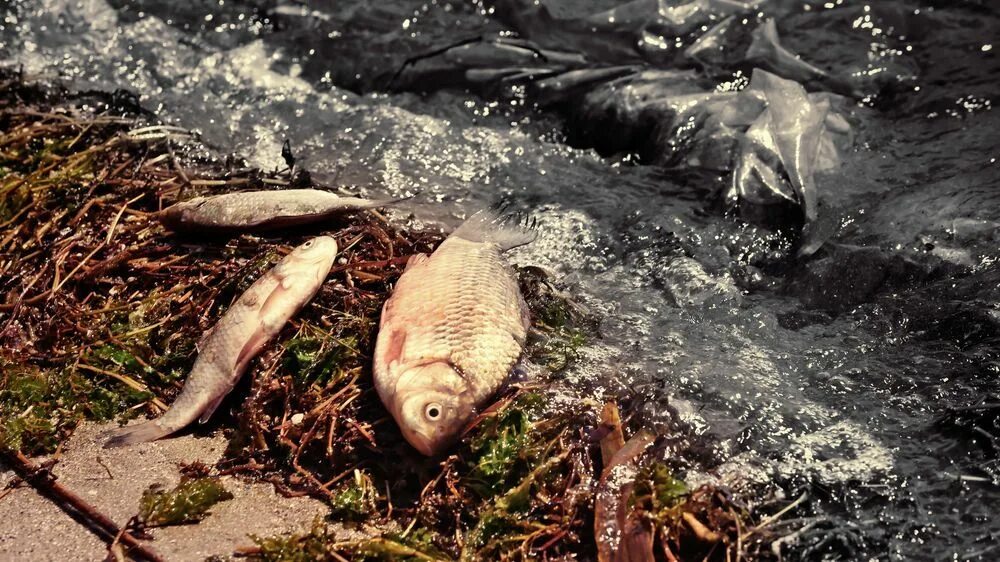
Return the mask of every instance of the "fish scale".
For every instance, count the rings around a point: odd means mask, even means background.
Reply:
[[[458,430],[504,383],[521,355],[529,326],[529,315],[513,271],[502,256],[504,251],[532,240],[535,234],[520,225],[508,223],[491,213],[484,212],[474,216],[442,243],[430,257],[422,255],[412,258],[384,307],[374,360],[375,382],[380,396],[410,442],[425,454],[435,454],[455,438]],[[443,409],[446,420],[432,420],[422,412]]]
[[[241,231],[252,229],[264,230],[311,223],[326,219],[336,214],[378,207],[398,202],[400,199],[375,201],[352,197],[343,197],[330,192],[314,189],[272,190],[236,192],[204,197],[199,197],[172,205],[157,215],[160,221],[169,228],[180,231],[204,231],[208,230]]]
[[[337,252],[337,244],[333,238],[321,235],[296,248],[277,265],[263,275],[233,303],[213,328],[203,336],[198,357],[188,376],[181,394],[160,418],[137,426],[128,426],[116,432],[106,443],[106,447],[122,446],[162,438],[199,419],[205,423],[244,372],[249,362],[280,330],[289,319],[316,294],[329,273]]]

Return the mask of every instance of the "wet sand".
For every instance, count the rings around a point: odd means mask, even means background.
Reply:
[[[84,498],[119,525],[123,525],[137,512],[142,492],[154,483],[170,489],[180,481],[179,464],[200,461],[211,465],[221,457],[226,445],[223,437],[200,437],[189,435],[118,449],[101,449],[101,434],[118,424],[83,423],[66,443],[53,470],[59,482]],[[223,483],[235,498],[217,504],[200,524],[160,528],[149,531],[154,539],[146,543],[167,560],[201,560],[214,555],[227,556],[240,547],[253,545],[249,535],[267,536],[309,527],[315,519],[329,512],[322,502],[307,497],[285,498],[276,493],[270,484],[251,483],[224,476]],[[21,485],[0,499],[0,560],[60,561],[65,560],[103,560],[107,553],[106,544],[27,485]],[[14,478],[13,472],[4,470],[0,475],[0,490]]]

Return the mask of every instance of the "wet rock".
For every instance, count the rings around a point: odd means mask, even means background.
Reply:
[[[883,316],[890,319],[886,333],[901,332],[919,340],[949,342],[964,350],[979,346],[1000,345],[1000,269],[995,268],[977,271],[969,275],[946,264],[940,268],[939,279],[922,288],[884,297],[878,300],[877,305]]]
[[[950,408],[935,423],[938,427],[961,433],[963,437],[981,446],[990,457],[996,459],[1000,454],[1000,396],[993,394],[982,397],[972,404]]]
[[[588,58],[609,63],[629,63],[643,60],[655,64],[665,64],[682,54],[685,48],[695,42],[703,34],[703,29],[729,16],[738,15],[752,16],[752,12],[766,2],[762,0],[689,0],[685,2],[662,3],[656,0],[637,0],[617,5],[607,5],[604,11],[590,4],[584,6],[568,1],[497,0],[492,2],[497,17],[526,37],[550,48],[571,48],[587,54]]]
[[[813,325],[830,323],[832,319],[830,315],[821,311],[805,310],[795,310],[777,315],[778,324],[783,328],[790,330],[798,330]]]
[[[724,195],[726,203],[746,218],[774,226],[798,223],[810,224],[818,218],[819,198],[814,175],[838,167],[840,150],[851,142],[851,126],[833,107],[842,103],[839,97],[821,93],[808,94],[800,84],[759,69],[754,71],[748,88],[738,92],[706,91],[697,75],[687,71],[646,71],[612,81],[585,95],[569,121],[572,141],[593,146],[604,152],[634,152],[653,164],[698,166],[720,171],[732,171],[731,182]]]
[[[684,122],[701,122],[707,115],[707,105],[721,103],[733,95],[708,92],[698,76],[692,71],[649,70],[612,81],[589,92],[569,110],[568,128],[571,144],[591,146],[604,153],[635,152],[645,161],[664,165],[674,163],[683,152],[684,142],[676,133],[677,126]]]
[[[841,313],[869,300],[886,285],[910,285],[924,281],[931,275],[932,267],[922,264],[898,254],[885,251],[878,248],[839,245],[832,248],[828,255],[808,262],[791,280],[788,287],[789,292],[800,297],[806,305],[833,313]]]
[[[390,88],[398,90],[431,91],[446,88],[467,88],[477,90],[481,96],[507,98],[519,95],[513,88],[527,84],[537,83],[554,76],[563,76],[566,86],[560,85],[560,90],[571,91],[579,80],[574,71],[587,65],[585,58],[579,53],[552,49],[544,49],[529,41],[498,36],[463,41],[415,57],[406,62],[391,79]],[[592,78],[582,80],[586,85]]]

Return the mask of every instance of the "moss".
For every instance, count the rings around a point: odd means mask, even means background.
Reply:
[[[542,366],[550,373],[558,373],[572,365],[579,357],[579,349],[587,343],[588,338],[582,330],[574,328],[561,327],[552,330],[531,341],[527,351],[528,357],[534,362]]]
[[[334,542],[336,538],[327,525],[317,518],[309,530],[303,533],[299,533],[262,538],[251,534],[251,538],[258,548],[256,552],[249,555],[248,559],[261,562],[314,562],[318,560],[326,560],[330,558],[328,546]]]
[[[120,415],[133,406],[149,399],[150,394],[138,392],[115,381],[97,383],[70,367],[62,369],[44,370],[36,366],[0,362],[3,376],[0,380],[0,443],[7,447],[32,455],[51,453],[81,419],[108,420]]]
[[[643,467],[636,476],[633,490],[629,500],[629,506],[641,508],[651,513],[661,522],[676,520],[680,515],[679,507],[687,498],[690,492],[687,486],[682,480],[675,478],[668,467],[662,463],[657,462]]]
[[[519,465],[523,468],[537,460],[535,449],[541,436],[532,431],[532,414],[536,414],[543,399],[539,393],[527,393],[518,397],[513,404],[483,422],[470,442],[470,450],[473,456],[469,463],[471,468],[466,479],[468,484],[483,497],[488,497],[505,490],[511,485],[512,476]]]
[[[531,559],[533,547],[549,547],[568,535],[569,529],[580,523],[575,516],[585,495],[571,491],[581,484],[578,464],[587,453],[581,448],[574,448],[565,438],[574,417],[570,412],[553,413],[545,411],[546,396],[537,392],[529,392],[520,395],[492,418],[481,423],[469,447],[475,456],[469,463],[468,476],[463,480],[466,486],[481,496],[483,502],[472,512],[478,514],[466,534],[461,554],[461,560],[503,559],[508,560]]]
[[[355,541],[337,541],[337,536],[328,525],[318,518],[307,532],[263,538],[251,536],[258,550],[248,555],[248,559],[259,562],[311,562],[334,559],[333,553],[339,552],[340,559],[346,558],[357,561],[410,562],[425,561],[444,561],[450,558],[434,545],[434,533],[426,528],[415,528],[406,533],[388,533],[384,535]]]
[[[566,293],[558,289],[545,271],[534,267],[525,267],[518,270],[521,289],[532,312],[533,332],[526,349],[526,356],[532,361],[544,367],[546,371],[553,374],[565,370],[578,358],[579,349],[597,333],[598,321]]]
[[[216,478],[202,478],[198,479],[183,479],[179,485],[170,491],[157,490],[155,485],[145,491],[140,500],[139,520],[148,527],[176,525],[201,521],[208,513],[210,508],[221,501],[232,499],[233,497]]]
[[[124,348],[106,344],[92,350],[86,358],[92,365],[103,368],[107,368],[135,375],[154,375],[156,371],[139,360],[135,354]]]
[[[362,471],[354,470],[354,478],[339,488],[330,502],[332,518],[349,521],[362,521],[377,512],[378,493],[370,477]]]
[[[409,534],[391,534],[358,542],[349,549],[355,560],[363,561],[398,562],[438,561],[450,560],[448,556],[439,550],[433,543],[433,533],[426,528],[412,530]]]
[[[339,338],[326,331],[305,322],[297,335],[286,343],[283,364],[298,382],[322,385],[339,379],[347,368],[353,367],[360,354],[357,335],[349,335]]]

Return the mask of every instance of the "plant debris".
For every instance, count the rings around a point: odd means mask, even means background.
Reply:
[[[449,458],[428,460],[409,447],[380,402],[371,382],[371,360],[379,312],[410,255],[431,252],[443,238],[440,232],[401,228],[374,211],[345,216],[313,229],[268,234],[190,238],[165,230],[153,215],[174,202],[194,196],[241,190],[315,186],[304,170],[264,173],[232,157],[220,159],[187,130],[162,124],[134,107],[120,108],[102,93],[80,95],[24,83],[19,76],[0,70],[0,380],[0,448],[35,455],[55,451],[81,419],[107,420],[159,414],[176,397],[196,356],[199,338],[249,285],[307,235],[329,234],[342,250],[325,286],[254,362],[245,379],[222,404],[208,428],[223,427],[230,445],[216,467],[188,466],[191,477],[171,492],[151,490],[143,496],[140,520],[147,526],[196,522],[228,494],[209,473],[265,480],[285,495],[312,495],[330,504],[330,518],[299,534],[255,539],[241,554],[257,560],[520,560],[593,558],[601,539],[594,534],[595,498],[608,491],[644,542],[659,538],[657,557],[767,558],[770,535],[749,524],[760,515],[736,502],[721,488],[705,486],[691,490],[658,455],[663,450],[651,434],[628,457],[622,476],[611,489],[601,465],[628,448],[616,410],[610,431],[617,439],[599,444],[594,432],[608,431],[599,404],[560,386],[560,374],[579,360],[578,349],[599,334],[598,323],[539,267],[518,269],[522,290],[534,318],[525,358],[540,371],[530,383],[513,382],[469,427]]]
[[[233,495],[227,491],[218,478],[201,478],[199,479],[183,479],[173,490],[165,491],[152,486],[144,492],[140,501],[138,520],[144,527],[156,527],[200,522],[209,513],[209,509],[219,502],[232,499]]]

